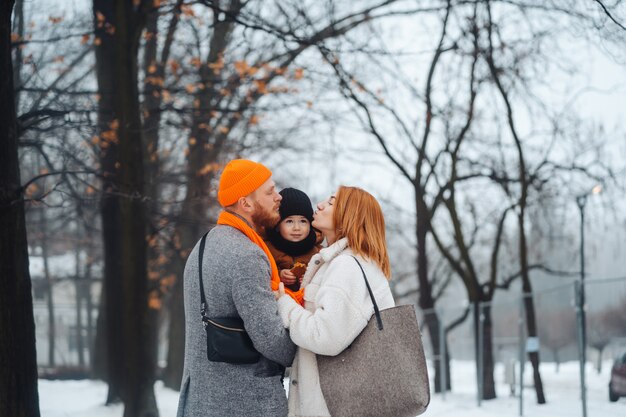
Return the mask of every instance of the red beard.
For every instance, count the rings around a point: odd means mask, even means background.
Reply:
[[[254,225],[258,230],[262,230],[264,228],[273,228],[279,223],[280,219],[280,215],[278,211],[272,211],[264,209],[258,202],[254,202],[254,206],[255,210],[251,217],[251,219]]]

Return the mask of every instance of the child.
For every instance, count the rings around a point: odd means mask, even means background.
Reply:
[[[280,214],[281,220],[275,228],[266,230],[267,245],[277,264],[281,281],[291,290],[298,291],[307,265],[312,256],[321,249],[316,231],[311,226],[313,215],[312,205],[308,196],[302,191],[292,188],[285,188],[280,193],[283,198],[280,204]]]

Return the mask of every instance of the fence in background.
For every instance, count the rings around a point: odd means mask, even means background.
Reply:
[[[492,351],[495,386],[498,396],[510,395],[518,399],[518,415],[524,415],[524,396],[536,394],[532,365],[529,359],[529,352],[537,352],[544,391],[550,401],[580,401],[580,416],[585,417],[597,417],[587,411],[588,379],[592,375],[595,385],[598,378],[606,378],[601,394],[608,403],[609,368],[613,359],[626,351],[626,277],[608,279],[588,279],[583,283],[577,280],[521,296],[513,296],[510,291],[493,301],[435,310],[441,323],[437,337],[442,348],[439,356],[434,355],[427,326],[423,326],[424,345],[433,373],[436,360],[449,355],[452,364],[449,370],[447,361],[438,361],[440,376],[438,393],[445,402],[447,375],[451,378],[452,392],[474,392],[477,404],[481,406],[484,390],[489,388],[485,376],[485,351]],[[529,324],[534,320],[526,314],[525,299],[534,305],[535,337],[529,337]],[[462,324],[446,332],[446,328],[463,316],[467,317]],[[551,396],[551,390],[556,389],[567,394],[563,397]],[[490,329],[492,336],[491,343],[483,337]],[[424,323],[425,312],[417,310]],[[435,391],[434,380],[431,375],[432,390]],[[572,363],[577,363],[575,371]],[[599,393],[593,392],[596,399]]]

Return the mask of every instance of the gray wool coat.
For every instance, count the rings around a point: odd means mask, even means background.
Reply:
[[[238,315],[243,319],[244,325],[256,348],[263,356],[258,364],[238,365],[208,361],[206,353],[206,338],[201,319],[198,267],[199,243],[195,246],[186,263],[184,274],[184,296],[186,332],[184,368],[177,417],[287,417],[287,401],[280,375],[266,377],[254,375],[269,359],[284,366],[291,366],[296,350],[278,314],[277,305],[270,287],[271,268],[264,252],[241,232],[229,226],[218,225],[208,233],[203,259],[203,283],[207,300],[209,317],[228,317]]]

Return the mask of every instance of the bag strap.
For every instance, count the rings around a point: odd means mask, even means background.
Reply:
[[[203,235],[201,239],[200,244],[198,258],[198,265],[199,285],[201,297],[201,314],[203,322],[206,323],[207,318],[206,313],[207,305],[204,291],[202,275],[202,265],[203,255],[207,238],[208,232]]]
[[[354,258],[362,272],[371,300],[373,304],[374,309],[374,313],[376,317],[378,329],[383,331],[383,325],[379,309],[378,307],[372,291],[363,268],[361,264],[355,256],[351,255]]]

